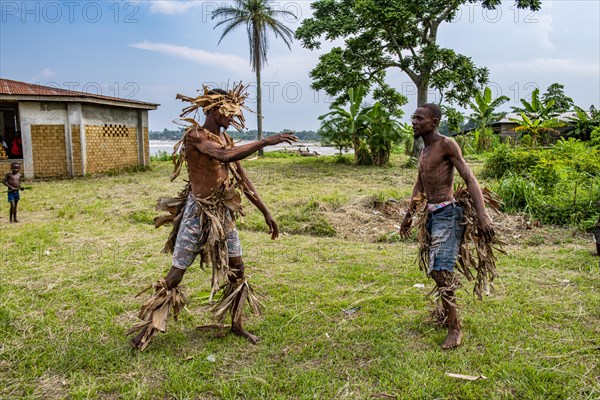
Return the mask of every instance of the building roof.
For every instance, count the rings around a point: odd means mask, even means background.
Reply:
[[[110,105],[132,108],[150,109],[155,111],[159,104],[96,94],[69,90],[17,81],[0,78],[0,100],[19,101],[50,101],[69,102],[90,103]]]

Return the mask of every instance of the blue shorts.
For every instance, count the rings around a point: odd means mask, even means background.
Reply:
[[[197,208],[197,203],[193,194],[191,192],[186,203],[180,226],[178,232],[172,259],[172,265],[177,268],[186,270],[192,264],[205,245],[207,238],[200,224],[200,218],[196,216]],[[238,233],[234,226],[232,230],[226,232],[227,248],[229,257],[242,257],[242,249]]]
[[[429,259],[429,273],[433,270],[438,271],[444,270],[452,272],[456,262],[465,227],[463,222],[464,216],[464,208],[457,203],[452,203],[430,214],[426,227],[430,236]]]
[[[8,202],[16,201],[20,200],[20,197],[18,189],[17,191],[8,191]]]

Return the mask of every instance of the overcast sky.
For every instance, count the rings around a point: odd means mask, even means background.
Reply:
[[[192,95],[204,84],[223,85],[239,81],[251,84],[255,79],[249,65],[248,42],[245,29],[234,30],[218,45],[221,29],[216,29],[210,13],[224,1],[118,1],[108,0],[86,1],[44,1],[0,0],[0,77],[62,88],[161,103],[160,109],[150,112],[150,130],[172,129],[183,104],[175,99],[177,93]],[[438,37],[439,44],[471,57],[476,64],[490,68],[490,83],[495,95],[507,95],[512,100],[503,107],[507,110],[538,86],[542,92],[555,81],[565,85],[566,93],[581,107],[600,106],[600,0],[561,0],[544,2],[539,12],[515,10],[513,1],[507,1],[496,11],[486,11],[477,5],[464,6],[455,21],[441,25]],[[319,51],[308,51],[295,41],[290,52],[282,42],[270,36],[269,65],[262,71],[264,130],[316,130],[319,125],[317,117],[327,111],[331,100],[322,93],[316,93],[310,87],[309,71],[316,65],[319,56],[332,47],[329,43]],[[406,95],[410,102],[404,108],[406,118],[414,111],[416,100],[415,88],[406,75],[400,72],[390,72],[388,81]],[[295,12],[301,20],[310,17],[310,1],[274,1],[277,8]],[[255,117],[247,115],[248,129],[256,129]],[[285,21],[295,31],[299,22]],[[433,92],[429,100],[436,100]]]

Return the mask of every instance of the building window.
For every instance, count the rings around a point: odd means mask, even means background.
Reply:
[[[109,124],[104,124],[103,129],[103,134],[102,132],[103,137],[129,137],[128,129],[125,125]]]

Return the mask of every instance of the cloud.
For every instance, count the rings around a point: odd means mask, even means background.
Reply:
[[[490,67],[491,70],[514,71],[534,71],[541,74],[546,73],[551,73],[556,75],[561,74],[572,74],[597,76],[600,69],[600,64],[596,63],[587,63],[580,60],[553,58],[539,58],[534,60],[524,61],[517,61],[497,64]]]
[[[225,54],[210,52],[185,46],[181,46],[163,43],[158,43],[146,41],[132,44],[129,46],[139,49],[156,52],[192,61],[202,65],[219,67],[234,71],[246,71],[248,68],[248,61],[238,56],[234,55]]]
[[[39,74],[34,76],[34,81],[45,80],[53,78],[56,76],[56,72],[48,68],[44,68]]]
[[[553,17],[550,15],[541,15],[538,17],[533,17],[537,20],[538,28],[539,28],[536,33],[540,42],[541,47],[547,49],[555,49],[556,47],[554,43],[550,39],[550,32],[554,31],[553,22]]]

